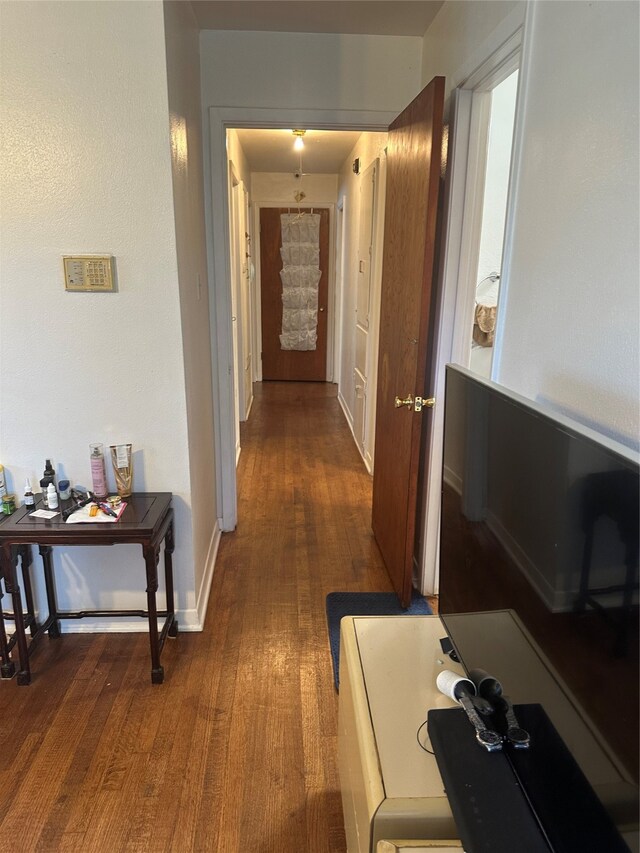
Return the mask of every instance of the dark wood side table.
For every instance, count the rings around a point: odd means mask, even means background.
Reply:
[[[6,591],[12,596],[15,626],[15,641],[19,657],[18,684],[28,684],[31,678],[29,657],[39,639],[47,632],[52,638],[60,635],[60,620],[82,618],[88,616],[136,616],[148,619],[151,657],[151,679],[153,683],[163,683],[164,671],[160,663],[160,655],[167,636],[176,637],[178,629],[174,608],[172,556],[174,548],[173,511],[171,507],[172,493],[135,493],[126,499],[127,507],[117,522],[68,524],[59,515],[51,520],[33,517],[22,507],[0,524],[0,576],[4,576]],[[147,610],[101,610],[59,611],[57,603],[52,556],[52,546],[141,544],[145,563]],[[48,617],[38,625],[31,621],[29,639],[25,631],[25,621],[17,575],[17,547],[36,544],[42,557],[48,610]],[[158,567],[160,551],[163,541],[166,596],[166,610],[158,612],[156,598],[158,586]],[[158,617],[165,617],[162,629],[158,630]]]

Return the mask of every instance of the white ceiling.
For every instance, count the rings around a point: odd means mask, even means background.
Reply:
[[[214,0],[190,0],[200,29],[357,34],[411,36],[422,37],[442,5],[444,0],[395,0],[391,2],[360,0],[288,0],[279,3],[268,0],[228,0],[221,2]]]
[[[281,130],[275,129],[238,129],[237,134],[251,171],[260,172],[286,172],[295,173],[300,167],[300,154],[293,149],[295,138],[290,128]],[[308,129],[304,137],[305,148],[302,152],[302,172],[312,174],[333,174],[337,173],[354,146],[361,132],[330,131]]]

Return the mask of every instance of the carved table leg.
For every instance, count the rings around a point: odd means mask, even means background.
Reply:
[[[163,682],[164,676],[163,668],[160,663],[160,654],[157,617],[157,608],[156,595],[158,587],[158,574],[157,569],[159,558],[159,544],[155,547],[148,544],[142,544],[145,562],[147,583],[147,605],[149,624],[149,632],[151,659],[152,664],[151,675],[152,683],[159,684]]]
[[[29,684],[31,680],[29,662],[28,649],[24,626],[22,603],[19,585],[17,580],[16,561],[13,557],[11,544],[3,544],[0,557],[2,564],[2,572],[4,576],[7,593],[11,594],[14,613],[15,635],[19,655],[20,667],[17,676],[17,681],[19,685]]]
[[[60,623],[56,618],[58,613],[52,558],[52,547],[40,545],[39,552],[43,560],[44,573],[46,593],[49,615],[53,620],[48,630],[50,638],[59,638],[61,634]]]
[[[173,578],[172,555],[175,548],[173,514],[172,519],[167,531],[165,538],[164,562],[165,570],[165,580],[167,611],[172,615],[172,622],[168,631],[168,636],[175,638],[178,634],[178,625],[175,614]]]
[[[7,636],[4,621],[4,617],[1,600],[3,594],[1,589],[0,592],[0,678],[11,678],[15,673],[15,664],[10,660]],[[2,577],[2,571],[0,566],[0,577]]]
[[[35,614],[34,600],[33,596],[30,573],[30,569],[32,562],[31,546],[27,544],[17,546],[17,550],[20,557],[21,569],[23,583],[22,587],[24,592],[26,609],[27,609],[29,629],[32,636],[37,632],[38,626]]]

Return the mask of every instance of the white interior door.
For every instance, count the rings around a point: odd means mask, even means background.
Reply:
[[[241,451],[239,425],[242,408],[243,387],[242,376],[242,354],[239,316],[241,300],[240,287],[239,253],[238,230],[238,194],[239,182],[235,174],[232,163],[229,163],[229,244],[230,252],[232,341],[233,351],[233,388],[234,410],[235,445],[236,465]]]
[[[370,167],[361,175],[359,183],[360,194],[359,203],[358,233],[356,268],[355,360],[354,375],[355,396],[353,418],[353,432],[360,451],[364,455],[366,394],[367,380],[367,355],[369,332],[369,317],[372,219],[373,209],[373,191],[375,176],[375,167]]]
[[[251,243],[249,229],[249,199],[247,191],[241,180],[238,186],[238,223],[237,227],[239,256],[238,260],[240,301],[239,309],[240,313],[239,321],[241,330],[242,358],[242,375],[241,380],[242,388],[240,414],[240,419],[245,421],[248,417],[253,397],[253,382],[252,378],[253,366],[252,330],[251,255]]]

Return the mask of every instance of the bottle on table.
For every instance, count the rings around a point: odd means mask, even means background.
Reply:
[[[35,497],[31,487],[30,479],[28,477],[25,483],[24,504],[27,508],[30,513],[35,507]]]
[[[48,508],[51,510],[58,508],[59,503],[58,496],[54,483],[49,483],[47,489],[47,500]]]
[[[93,494],[100,498],[104,498],[108,495],[108,491],[106,477],[106,473],[103,444],[97,443],[95,444],[90,444],[90,458]]]

